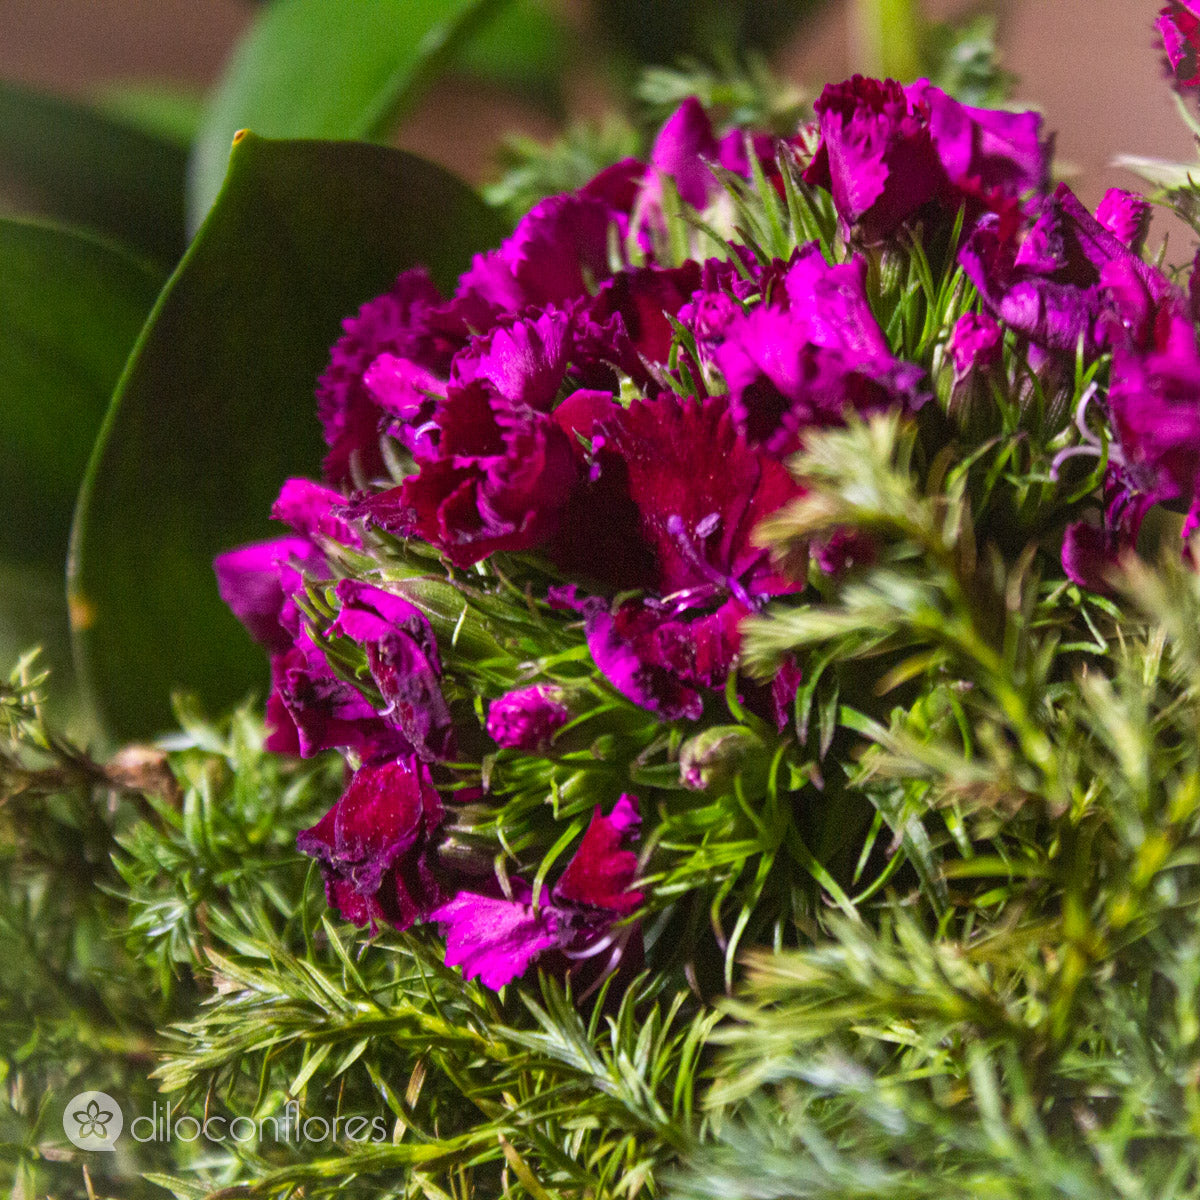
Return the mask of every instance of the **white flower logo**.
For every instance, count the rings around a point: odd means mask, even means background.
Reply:
[[[103,1092],[87,1091],[77,1095],[68,1102],[63,1113],[63,1127],[68,1140],[79,1149],[94,1151],[114,1151],[116,1140],[123,1127],[123,1117],[120,1107],[114,1099]]]

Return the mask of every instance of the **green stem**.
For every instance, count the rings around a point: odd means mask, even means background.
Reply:
[[[890,77],[908,83],[923,74],[921,48],[923,24],[918,0],[855,0],[851,9],[852,39],[856,64],[864,73],[877,77]]]

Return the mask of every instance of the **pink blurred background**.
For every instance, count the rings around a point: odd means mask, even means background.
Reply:
[[[1108,165],[1121,151],[1191,161],[1196,157],[1193,141],[1179,119],[1162,76],[1152,23],[1159,7],[1151,0],[1008,0],[998,8],[1003,65],[1020,76],[1017,99],[1040,107],[1058,138],[1058,160],[1087,203],[1094,204],[1108,185],[1137,186],[1133,177]],[[111,79],[172,79],[201,90],[215,79],[230,48],[255,11],[245,0],[0,0],[0,77],[82,94]],[[497,138],[512,129],[549,137],[555,128],[543,114],[480,87],[443,83],[403,131],[401,144],[440,161],[478,182],[490,177]],[[814,91],[822,82],[847,76],[855,67],[846,7],[834,3],[805,33],[776,57],[776,68]],[[603,110],[605,99],[599,81],[585,77],[572,84],[573,107],[590,114]],[[938,19],[953,16],[966,8],[959,0],[925,0],[925,13]],[[577,15],[579,5],[566,0],[567,7]]]

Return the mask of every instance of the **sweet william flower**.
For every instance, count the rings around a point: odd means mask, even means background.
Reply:
[[[1041,134],[1042,118],[1038,112],[994,110],[963,105],[923,78],[905,88],[905,94],[911,105],[925,115],[936,153],[948,177],[960,194],[985,201],[1018,200],[1030,193],[1045,191],[1048,183],[1051,145]]]
[[[272,652],[284,652],[293,645],[299,625],[299,616],[292,598],[296,591],[303,588],[303,574],[323,576],[327,569],[326,557],[307,537],[292,536],[246,545],[218,555],[213,563],[220,597],[256,641]]]
[[[962,377],[973,371],[986,371],[1000,361],[1003,337],[1001,328],[989,314],[968,312],[961,315],[953,328],[947,347],[947,351],[957,376]]]
[[[482,382],[451,384],[437,412],[438,442],[435,454],[420,461],[419,471],[395,488],[365,496],[348,507],[347,512],[394,535],[418,537],[442,551],[453,564],[466,567],[497,551],[531,549],[553,535],[578,477],[578,464],[567,434],[549,416],[490,394]]]
[[[866,260],[858,254],[845,264],[830,265],[815,243],[799,249],[790,264],[779,264],[780,282],[771,300],[744,311],[740,305],[727,316],[711,355],[728,388],[734,421],[751,443],[779,456],[797,449],[806,428],[840,423],[850,411],[862,413],[901,406],[916,409],[924,400],[922,368],[895,360],[866,301]]]
[[[1173,0],[1161,9],[1156,25],[1162,40],[1168,71],[1177,90],[1183,92],[1200,88],[1200,6],[1187,0]]]
[[[1081,338],[1087,355],[1097,354],[1103,341],[1102,318],[1109,304],[1102,286],[1102,270],[1114,261],[1127,261],[1139,271],[1149,270],[1125,244],[1089,213],[1065,184],[1060,184],[1051,196],[1038,204],[1027,227],[1016,211],[984,215],[959,253],[959,261],[992,313],[1014,331],[1024,334],[1043,349],[1073,354]]]
[[[751,447],[736,428],[727,398],[716,396],[701,401],[665,394],[624,409],[617,408],[598,425],[604,436],[607,462],[619,461],[628,485],[628,494],[638,512],[642,540],[651,548],[656,564],[655,590],[663,596],[694,588],[718,588],[733,596],[768,595],[790,590],[791,585],[773,574],[766,551],[752,542],[751,533],[760,520],[796,496],[801,490],[781,463],[773,457]]]
[[[1108,188],[1096,211],[1096,219],[1107,231],[1132,250],[1138,251],[1145,236],[1149,213],[1149,202],[1140,194],[1117,188]]]
[[[857,75],[845,82],[827,85],[814,105],[821,141],[804,175],[805,182],[830,190],[839,216],[847,229],[855,229],[863,240],[871,243],[886,238],[921,208],[945,192],[949,183],[931,136],[927,116],[915,110],[902,86],[894,80],[876,80]]]
[[[586,605],[585,627],[588,646],[594,662],[611,685],[633,703],[663,716],[666,720],[696,720],[703,714],[703,691],[721,686],[734,665],[740,644],[739,624],[752,610],[733,599],[721,604],[713,611],[690,608],[686,600],[678,603],[648,598],[621,603],[614,609],[599,598]]]
[[[562,952],[569,968],[571,961],[596,955],[608,948],[611,926],[642,903],[642,893],[630,888],[637,869],[637,855],[623,846],[641,824],[635,796],[623,794],[606,817],[598,807],[572,860],[538,906],[533,906],[531,889],[521,879],[512,880],[509,897],[462,891],[429,915],[442,926],[446,939],[446,964],[462,968],[465,979],[478,978],[486,987],[498,989],[525,972],[536,959],[549,952]],[[618,956],[621,948],[619,938],[612,943]]]
[[[1031,112],[1014,113],[973,108],[960,104],[924,79],[905,88],[893,80],[875,80],[857,76],[843,83],[828,85],[814,106],[821,140],[804,179],[830,191],[843,226],[868,243],[882,241],[928,206],[936,203],[943,216],[950,218],[965,203],[971,220],[981,211],[1009,206],[1030,192],[1044,191],[1048,177],[1049,147],[1040,136],[1040,116]]]
[[[1160,331],[1155,347],[1146,352],[1133,345],[1119,346],[1114,352],[1108,401],[1113,426],[1121,452],[1123,482],[1154,502],[1172,501],[1188,508],[1183,534],[1188,537],[1200,519],[1200,352],[1197,348],[1195,329],[1189,320],[1181,316],[1168,321]]]
[[[309,757],[328,749],[352,750],[366,761],[412,752],[411,744],[397,723],[379,714],[357,688],[334,674],[321,648],[302,630],[289,650],[273,655],[271,662],[272,691],[267,702],[267,723],[270,730],[265,744],[270,751]]]
[[[401,930],[427,918],[443,897],[435,857],[436,833],[445,816],[441,797],[432,784],[427,767],[412,757],[360,767],[343,795],[318,824],[298,834],[297,848],[322,863],[328,903],[355,925],[390,924]]]
[[[530,307],[561,306],[590,293],[588,289],[611,275],[608,256],[609,224],[620,215],[604,199],[583,192],[555,196],[539,202],[521,221],[499,249],[478,255],[460,281],[458,296],[463,311],[472,327],[484,328],[502,314],[517,314]]]
[[[458,309],[444,300],[424,269],[402,272],[391,290],[365,303],[356,315],[343,321],[343,333],[331,350],[330,361],[317,384],[317,408],[326,441],[330,448],[323,465],[327,480],[340,486],[353,480],[352,462],[362,474],[370,476],[383,472],[379,435],[382,412],[366,379],[367,370],[385,352],[437,376],[445,375],[454,353],[466,342],[467,328]]]

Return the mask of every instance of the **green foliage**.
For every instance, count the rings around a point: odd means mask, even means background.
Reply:
[[[866,737],[849,779],[892,830],[889,898],[869,921],[830,920],[829,939],[801,952],[752,956],[750,978],[717,1040],[727,1045],[710,1098],[720,1137],[695,1157],[677,1189],[682,1196],[1191,1196],[1196,1192],[1196,840],[1200,833],[1200,766],[1194,733],[1200,710],[1200,585],[1176,557],[1157,570],[1131,561],[1124,577],[1126,609],[1037,581],[1037,542],[1013,557],[1003,555],[977,479],[985,457],[948,472],[921,463],[917,430],[883,419],[811,438],[797,466],[815,489],[763,533],[783,551],[835,524],[868,532],[880,542],[877,563],[838,584],[827,604],[781,610],[753,628],[751,654],[764,662],[786,650],[835,665],[846,694],[849,663],[871,667],[867,700],[886,692],[905,696],[887,715],[840,704],[839,721]]]
[[[635,94],[642,107],[645,123],[656,131],[686,99],[694,96],[719,121],[733,127],[761,129],[788,136],[794,133],[801,116],[805,114],[804,92],[773,74],[762,57],[752,54],[744,62],[727,53],[718,55],[713,63],[697,59],[683,59],[669,66],[647,67],[639,79]]]
[[[499,150],[500,179],[483,190],[488,202],[504,211],[514,224],[537,203],[548,196],[578,189],[606,167],[628,156],[640,156],[644,151],[644,140],[633,126],[620,118],[612,118],[600,125],[572,124],[559,138],[547,144],[519,135],[508,137]]]
[[[112,937],[122,924],[123,906],[107,890],[119,881],[111,861],[117,831],[138,819],[138,788],[169,793],[174,786],[158,754],[131,751],[108,763],[99,762],[46,728],[40,704],[44,678],[27,658],[0,689],[0,951],[5,967],[5,985],[0,993],[0,1162],[11,1174],[15,1195],[84,1194],[78,1161],[66,1163],[54,1148],[62,1141],[61,1108],[69,1096],[88,1087],[149,1103],[152,1090],[146,1079],[154,1058],[157,1024],[169,1013],[146,968]],[[113,1163],[92,1162],[93,1176],[103,1191],[117,1170]],[[149,1196],[154,1192],[129,1171],[127,1196]],[[145,1166],[161,1166],[167,1159],[151,1154]]]
[[[147,130],[146,125],[127,116],[0,81],[0,179],[16,193],[11,199],[22,208],[90,229],[130,247],[136,253],[170,268],[186,245],[183,195],[187,156],[186,145]]]
[[[24,646],[40,641],[53,647],[52,661],[64,689],[71,675],[63,571],[75,498],[109,398],[163,279],[159,271],[88,235],[29,221],[0,218],[0,428],[6,453],[0,468],[0,496],[7,519],[0,533],[0,559],[3,563],[6,618],[0,623],[7,662]]]
[[[985,12],[960,24],[934,23],[927,26],[924,32],[924,51],[930,67],[929,74],[934,83],[966,104],[983,107],[996,106],[1001,108],[1010,97],[1017,77],[999,67],[996,40],[996,17]]]
[[[686,57],[708,58],[729,51],[740,55],[768,52],[821,8],[821,0],[618,0],[599,0],[595,8],[598,24],[614,50],[637,65],[670,65]]]
[[[309,395],[345,315],[390,285],[399,270],[423,261],[444,285],[468,264],[471,253],[497,239],[496,219],[466,187],[441,170],[401,152],[360,143],[274,142],[248,136],[238,143],[221,199],[161,296],[119,383],[88,470],[73,537],[72,602],[84,618],[77,627],[79,654],[101,713],[117,737],[139,736],[168,726],[170,691],[181,685],[200,692],[211,705],[227,705],[263,680],[263,664],[247,655],[245,635],[218,597],[210,561],[223,548],[272,533],[267,515],[283,478],[316,472],[320,435],[313,415],[298,419],[296,398]]]
[[[210,102],[195,144],[189,171],[188,204],[190,225],[197,229],[221,188],[233,136],[244,127],[269,138],[383,139],[470,34],[505,4],[506,0],[457,0],[451,5],[435,0],[365,0],[349,6],[331,6],[323,0],[278,0],[266,7],[239,45]]]

